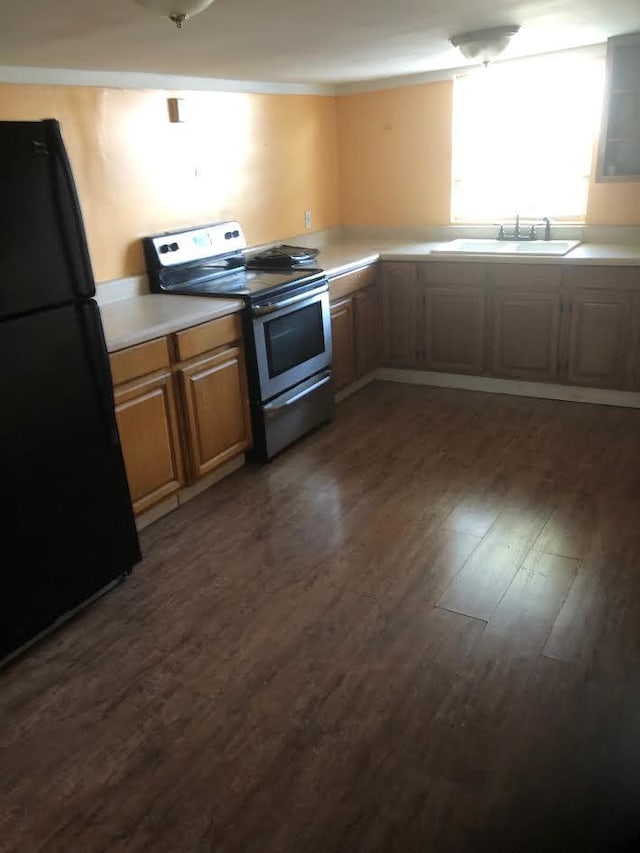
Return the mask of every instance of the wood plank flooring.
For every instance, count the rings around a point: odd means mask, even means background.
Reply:
[[[0,852],[9,853],[460,853],[481,851],[586,853],[640,850],[640,411],[374,382],[339,407],[336,420],[266,466],[243,469],[142,533],[144,560],[130,579],[0,673]]]

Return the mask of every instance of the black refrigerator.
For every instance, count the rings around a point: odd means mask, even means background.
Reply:
[[[115,418],[109,362],[98,307],[93,299],[95,288],[81,214],[71,171],[57,120],[31,122],[0,122],[0,448],[1,456],[0,663],[127,574],[141,558]]]

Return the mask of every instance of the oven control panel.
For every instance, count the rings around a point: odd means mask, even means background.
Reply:
[[[240,225],[233,220],[204,226],[161,234],[147,239],[146,252],[152,246],[154,257],[154,267],[168,267],[236,252],[246,248],[246,242]]]

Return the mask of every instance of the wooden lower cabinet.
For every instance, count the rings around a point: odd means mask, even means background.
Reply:
[[[382,363],[393,367],[453,372],[623,390],[640,388],[640,267],[584,266],[565,266],[560,263],[493,264],[431,261],[422,263],[385,262],[381,263],[383,348]]]
[[[139,515],[244,451],[251,445],[251,426],[240,317],[235,313],[189,328],[168,337],[163,337],[110,354],[116,415],[134,513]]]
[[[360,291],[354,294],[353,299],[355,338],[356,373],[358,378],[367,375],[378,367],[380,355],[380,325],[379,296],[378,289],[374,286]]]
[[[632,316],[632,298],[631,293],[602,290],[575,292],[571,297],[568,351],[567,378],[570,383],[605,388],[626,388],[629,383],[628,378],[631,371],[629,347]]]
[[[194,363],[180,366],[178,371],[183,397],[186,426],[186,447],[190,476],[192,480],[204,475],[249,447],[251,443],[250,416],[243,351],[240,346],[233,346],[200,358]]]
[[[436,371],[481,374],[484,370],[485,330],[485,292],[483,288],[448,286],[444,287],[426,287],[424,294],[424,343],[425,365],[427,369]]]
[[[379,302],[377,286],[373,285],[331,303],[332,349],[333,347],[332,368],[334,391],[339,391],[354,383],[357,379],[370,373],[376,369],[379,363],[380,337]]]
[[[632,297],[632,317],[630,335],[630,348],[631,382],[631,386],[633,390],[640,391],[640,293],[635,293]]]
[[[404,262],[383,262],[381,280],[382,288],[383,336],[383,348],[382,361],[385,366],[404,368],[418,368],[420,357],[418,341],[422,326],[420,298],[420,285],[418,281],[418,273],[416,264]]]
[[[134,513],[139,514],[178,491],[183,483],[178,424],[172,376],[170,372],[164,372],[115,389],[115,410]]]
[[[501,291],[493,294],[492,353],[492,373],[497,376],[545,381],[556,381],[559,370],[559,361],[561,298],[558,292],[541,291]]]
[[[331,277],[329,280],[330,298],[332,302],[337,301],[348,296],[354,296],[356,292],[374,287],[377,280],[377,264],[370,264],[370,265]]]
[[[332,374],[334,391],[339,391],[356,381],[356,362],[354,340],[354,302],[351,297],[347,297],[331,304],[332,357]]]

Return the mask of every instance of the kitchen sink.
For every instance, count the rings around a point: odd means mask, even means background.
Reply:
[[[511,241],[492,239],[457,239],[443,244],[431,250],[431,254],[452,255],[468,254],[483,255],[509,255],[520,256],[525,255],[548,256],[563,256],[580,244],[579,240],[530,240]]]

